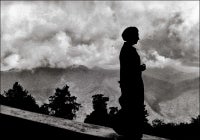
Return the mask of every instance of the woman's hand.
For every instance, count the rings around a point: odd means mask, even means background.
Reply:
[[[140,70],[142,71],[146,70],[146,66],[147,65],[143,64],[141,65],[140,66]]]

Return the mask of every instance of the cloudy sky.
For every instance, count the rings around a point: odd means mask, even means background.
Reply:
[[[172,65],[188,71],[198,68],[199,64],[199,1],[188,1],[168,1],[164,2],[152,1],[144,1],[140,2],[132,1],[113,1],[109,2],[97,1],[90,1],[86,2],[76,1],[72,2],[68,1],[61,1],[57,2],[53,1],[39,1],[29,2],[17,1],[1,2],[1,70],[4,71],[11,69],[30,69],[38,67],[55,67],[64,68],[73,64],[84,65],[90,67],[98,66],[105,68],[119,68],[119,63],[118,56],[123,42],[121,38],[121,33],[127,26],[135,26],[139,28],[140,36],[140,40],[137,46],[143,62],[147,64],[147,67],[163,67]]]

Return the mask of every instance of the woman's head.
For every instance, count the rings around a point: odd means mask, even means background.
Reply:
[[[129,42],[133,44],[137,44],[137,43],[139,39],[139,32],[137,28],[135,27],[128,27],[123,31],[122,36],[123,40],[127,42]]]

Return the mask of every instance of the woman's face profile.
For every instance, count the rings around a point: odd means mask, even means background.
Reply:
[[[133,44],[137,44],[137,43],[139,40],[139,33],[136,33],[138,34],[134,36],[133,40]]]
[[[132,44],[137,44],[137,43],[139,39],[139,32],[137,28],[135,27],[130,27],[126,28],[122,34],[122,36],[123,40]]]

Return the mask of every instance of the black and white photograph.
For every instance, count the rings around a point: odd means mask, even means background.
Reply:
[[[44,139],[91,140],[195,140],[200,139],[200,102],[199,89],[200,85],[199,64],[199,1],[97,1],[93,0],[85,1],[52,0],[48,1],[7,1],[1,0],[1,45],[0,49],[1,55],[1,64],[0,69],[1,73],[0,92],[0,139],[40,139],[44,136]]]

